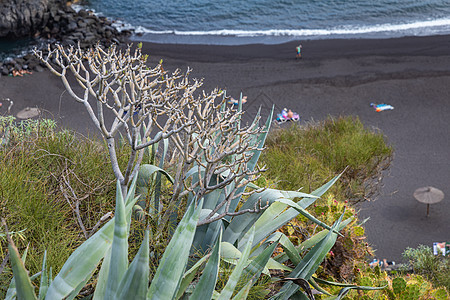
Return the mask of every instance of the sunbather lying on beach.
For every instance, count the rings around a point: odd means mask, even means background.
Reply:
[[[371,267],[376,267],[374,266],[379,265],[381,269],[386,270],[391,268],[396,265],[394,261],[388,261],[385,259],[384,259],[381,261],[375,258],[369,265]]]

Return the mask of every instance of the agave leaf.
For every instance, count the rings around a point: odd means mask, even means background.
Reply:
[[[230,299],[234,291],[243,271],[245,266],[248,264],[248,260],[249,256],[252,246],[255,228],[253,227],[251,230],[249,240],[237,264],[229,278],[218,299],[219,300],[225,300]],[[223,246],[226,243],[222,243]],[[238,251],[235,247],[236,251]]]
[[[325,229],[317,233],[307,240],[301,243],[300,245],[296,246],[297,253],[301,253],[317,244],[321,240],[328,234],[329,230]],[[289,257],[288,258],[287,253],[281,253],[281,254],[275,257],[275,260],[282,263],[286,261]],[[340,223],[338,229],[340,231],[355,219],[352,217]]]
[[[309,251],[302,260],[289,275],[290,278],[301,278],[307,280],[309,280],[332,247],[336,241],[337,235],[334,230],[339,227],[342,220],[344,214],[342,214],[340,218],[335,222],[331,229],[326,236]],[[298,285],[296,285],[291,282],[287,282],[278,293],[272,299],[289,299],[298,289]]]
[[[331,294],[327,291],[317,284],[317,283],[314,279],[314,277],[311,277],[308,281],[315,289],[323,294],[331,296]]]
[[[251,288],[253,284],[254,280],[250,280],[236,295],[236,296],[231,299],[236,300],[243,300],[247,299],[247,297]]]
[[[204,174],[205,168],[202,166],[194,165],[187,173],[186,171],[185,177],[188,178],[192,176],[193,179],[197,177],[198,177],[199,167],[200,169],[200,173]]]
[[[256,244],[262,241],[268,235],[284,225],[299,214],[299,213],[296,209],[292,208],[285,210],[284,204],[280,205],[280,202],[276,202],[279,204],[272,204],[269,208],[265,210],[262,216],[255,223],[257,231],[256,230],[254,244]],[[301,199],[297,204],[304,209],[313,203],[316,199],[324,194],[338,179],[342,173],[341,173],[321,187],[312,192],[313,197],[305,198]],[[287,195],[280,191],[278,191],[282,196],[275,199],[272,198],[277,194],[269,194],[270,199],[262,199],[263,204],[267,200],[271,201],[275,201],[279,199],[285,199],[284,196]],[[245,235],[241,240],[245,240]]]
[[[268,243],[276,241],[280,240],[279,241],[279,242],[285,251],[283,252],[285,256],[287,256],[295,266],[296,265],[301,262],[301,258],[298,251],[295,246],[289,239],[286,235],[281,232],[277,231],[278,232],[275,232],[269,237],[264,241],[264,243]],[[278,259],[278,255],[275,260],[281,263],[285,262],[288,259],[286,259],[282,261]],[[257,251],[255,250],[254,254]]]
[[[199,280],[193,293],[190,298],[194,300],[211,299],[213,294],[217,279],[219,269],[220,255],[220,250],[221,232],[218,236],[210,257],[206,265],[202,275]]]
[[[38,298],[41,299],[45,299],[45,296],[47,292],[49,284],[48,278],[47,267],[47,251],[45,251],[44,254],[42,265],[40,285]]]
[[[166,248],[148,292],[147,295],[147,299],[171,299],[175,297],[179,285],[185,270],[194,236],[202,205],[202,199],[198,204],[197,208],[194,207],[195,202],[193,202],[180,222],[169,244]]]
[[[156,172],[158,172],[166,176],[167,179],[172,183],[173,183],[173,179],[171,175],[169,174],[163,169],[157,166],[148,164],[143,164],[142,166],[141,164],[138,174],[138,180],[137,185],[140,186],[147,186],[150,180],[152,175]]]
[[[47,292],[47,297],[50,299],[62,299],[66,297],[90,274],[96,269],[99,262],[105,255],[111,246],[114,234],[114,229],[115,217],[108,222],[98,231],[87,240],[71,254],[59,273],[51,283]],[[131,217],[131,210],[138,198],[133,196],[136,182],[136,178],[134,178],[127,195],[126,213],[129,220]],[[118,197],[117,192],[115,197]]]
[[[222,242],[221,245],[221,258],[225,261],[234,265],[236,265],[239,259],[241,258],[242,254],[235,246],[227,242]]]
[[[311,194],[315,196],[320,197],[326,192],[327,192],[330,187],[341,177],[344,172],[342,172],[323,185],[317,189],[310,193]],[[301,207],[306,208],[314,202],[316,200],[313,198],[307,198],[307,197],[298,202],[298,203]]]
[[[117,183],[115,217],[114,235],[111,249],[111,254],[110,265],[106,287],[105,298],[112,299],[116,293],[118,286],[128,267],[128,230],[125,207],[119,181]]]
[[[9,236],[8,241],[8,247],[10,255],[10,259],[13,272],[14,276],[15,286],[17,297],[19,299],[37,299],[36,295],[35,295],[33,286],[28,275],[28,273],[20,256],[18,251],[11,238]]]
[[[247,166],[250,170],[254,170],[259,159],[266,140],[268,134],[271,126],[273,116],[274,106],[275,105],[273,105],[265,124],[263,131],[258,137],[255,144],[257,144],[259,150],[253,150],[254,154],[250,160],[247,164]],[[255,118],[255,122],[259,116],[259,112]]]
[[[110,246],[103,259],[103,261],[97,278],[97,282],[96,287],[94,293],[93,300],[102,300],[105,298],[107,279],[108,281],[108,276],[110,266],[111,256],[111,252],[112,250]]]
[[[312,279],[319,283],[328,285],[332,286],[345,287],[357,287],[357,285],[351,284],[341,283],[337,282],[329,281],[312,276]],[[369,288],[380,289],[386,287],[384,286],[382,287],[371,287]]]
[[[273,205],[278,199],[283,199],[287,196],[295,198],[308,197],[313,199],[317,199],[317,196],[299,192],[288,192],[272,189],[265,189],[265,191],[254,193],[250,196],[239,210],[252,209],[257,203],[257,201],[261,201],[261,205],[270,205],[269,208],[258,213],[244,214],[234,217],[224,233],[224,240],[233,244],[238,240],[240,240],[257,221],[264,224],[269,222],[274,224],[272,220],[282,213],[287,206]],[[278,228],[276,228],[269,232],[264,232],[265,236],[262,237],[263,239]],[[296,216],[298,213],[294,210],[292,210]],[[258,242],[254,241],[254,245],[261,241],[260,239]],[[283,225],[275,225],[280,227]]]
[[[302,291],[298,290],[290,299],[307,299],[314,300],[314,296],[311,288],[307,280],[306,280],[302,278],[289,278],[289,277],[281,280],[278,282],[287,281],[292,282],[299,286],[304,290]]]
[[[204,203],[203,208],[212,210],[215,209],[220,200],[224,200],[223,190],[221,189],[217,189],[212,191],[204,196]],[[220,181],[220,176],[213,174],[210,181],[209,185],[212,186],[217,185]]]
[[[265,212],[262,211],[258,213],[248,213],[239,215],[234,217],[225,231],[223,236],[223,240],[233,244],[239,239],[251,228],[252,228],[257,219]],[[277,190],[270,189],[266,189],[265,191],[253,193],[249,197],[242,206],[240,210],[250,209],[257,205],[257,201],[262,201],[262,205],[266,205],[267,201],[269,201],[268,204],[271,205],[274,201],[283,195]]]
[[[351,289],[364,290],[379,290],[383,289],[387,287],[387,285],[380,287],[379,287],[357,286],[357,285],[334,282],[329,281],[318,278],[312,277],[311,279],[320,283],[333,286],[338,286],[343,287],[338,294],[339,295],[331,295],[328,293],[326,293],[332,297],[325,298],[330,300],[335,299],[342,299]]]
[[[80,283],[69,295],[69,296],[64,299],[67,300],[72,300],[76,298],[74,297],[77,297],[79,293],[83,288],[92,276],[95,271],[94,269],[93,273],[90,274],[81,282]]]
[[[147,229],[144,235],[144,239],[139,250],[122,279],[117,289],[117,293],[115,299],[145,299],[148,288],[149,272],[149,230]]]
[[[16,288],[15,281],[14,277],[13,277],[8,288],[7,293],[5,297],[5,300],[8,300],[15,299],[16,293]],[[28,249],[28,244],[27,247],[24,252],[22,256],[22,260],[25,265]]]
[[[258,244],[273,232],[282,226],[290,220],[281,219],[283,220],[279,221],[280,215],[285,209],[287,205],[277,201],[271,204],[258,219],[254,224],[255,228],[255,237],[253,242],[253,246]],[[238,249],[241,249],[246,242],[247,242],[249,233],[247,231],[244,236],[238,240]]]
[[[329,230],[331,230],[331,227],[319,220],[313,216],[299,205],[293,201],[288,199],[279,199],[278,202],[284,203],[298,211],[301,214],[310,220],[318,225],[323,227]]]
[[[155,180],[154,195],[152,200],[156,212],[160,213],[162,208],[160,205],[160,198],[162,181],[161,180],[162,174],[161,172],[157,172]],[[159,163],[159,169],[163,169],[165,159],[168,149],[168,141],[167,139],[163,139],[163,149],[161,157]],[[155,148],[157,147],[156,145]]]
[[[261,154],[265,141],[271,125],[274,107],[273,105],[272,110],[267,119],[263,131],[259,135],[254,144],[257,145],[257,149],[253,150],[253,154],[251,158],[247,164],[247,169],[253,171]],[[235,211],[240,201],[241,197],[237,197],[231,201],[229,207],[229,211]],[[240,194],[244,191],[246,187],[244,186],[236,191],[236,194]],[[229,222],[232,218],[228,216],[224,218]],[[260,117],[257,115],[254,122]]]
[[[238,111],[241,112],[242,110],[242,103],[243,105],[242,100],[243,96],[241,91],[239,100],[238,105]],[[240,122],[241,120],[239,119],[238,127],[240,127]]]
[[[249,280],[258,279],[262,272],[266,266],[278,243],[276,242],[275,242],[264,250],[263,252],[254,259],[251,262],[243,271],[241,278],[241,280]]]
[[[380,287],[374,287],[362,286],[358,286],[352,285],[354,286],[348,286],[341,289],[337,295],[334,295],[330,297],[324,298],[327,300],[339,300],[346,296],[349,291],[353,289],[360,290],[379,290],[383,289],[387,287],[387,285]]]
[[[300,263],[301,259],[301,258],[297,250],[294,245],[289,239],[286,235],[282,234],[281,236],[280,243],[282,246],[285,252],[293,264],[296,265]]]
[[[195,263],[195,265],[185,272],[182,279],[176,296],[175,299],[179,299],[184,293],[193,279],[194,279],[197,272],[203,263],[209,258],[211,254],[207,254]]]
[[[293,269],[286,266],[278,262],[271,258],[268,261],[268,262],[265,267],[268,269],[273,270],[277,270],[292,271]]]
[[[193,249],[200,252],[200,253],[204,253],[215,244],[214,243],[220,231],[223,227],[223,223],[222,219],[217,221],[209,224],[207,224],[197,227],[196,236],[195,234],[193,245]],[[215,190],[207,195],[204,199],[204,208],[203,208],[200,216],[200,220],[205,219],[212,211],[215,207],[218,200],[222,198],[221,196],[222,190]],[[211,210],[211,205],[208,205],[206,201],[214,203]],[[217,212],[214,216],[218,216]]]

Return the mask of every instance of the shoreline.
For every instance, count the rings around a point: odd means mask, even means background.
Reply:
[[[299,113],[301,118],[300,124],[313,120],[322,120],[328,116],[351,115],[357,116],[369,128],[379,128],[396,151],[389,173],[383,180],[384,185],[377,200],[365,202],[360,205],[359,219],[372,218],[365,224],[368,242],[378,249],[375,256],[398,262],[404,249],[422,244],[432,246],[432,242],[446,241],[450,229],[450,223],[446,212],[450,211],[450,200],[444,199],[441,203],[430,206],[430,217],[426,218],[426,206],[417,202],[412,195],[416,188],[428,185],[441,189],[446,195],[450,195],[450,190],[446,178],[450,178],[450,129],[447,125],[450,118],[450,35],[442,36],[395,38],[391,39],[309,40],[300,42],[303,46],[303,59],[295,60],[295,51],[298,41],[275,45],[251,45],[231,46],[158,44],[143,42],[143,53],[150,55],[149,64],[154,65],[162,59],[165,70],[174,71],[177,67],[184,73],[188,67],[192,68],[191,78],[204,78],[202,88],[207,92],[217,87],[227,90],[227,95],[237,98],[241,92],[249,98],[244,108],[250,121],[260,106],[264,118],[275,104],[275,114],[285,106]],[[26,107],[38,107],[59,122],[60,126],[72,128],[82,133],[97,134],[83,106],[70,98],[59,79],[46,70],[21,77],[1,76],[0,81],[1,98],[9,98],[14,101],[13,114]],[[392,104],[395,110],[377,113],[370,106],[370,102]],[[0,110],[0,115],[5,113],[5,103]],[[140,41],[132,40],[134,46]]]
[[[272,59],[281,60],[295,58],[295,47],[301,43],[303,47],[302,51],[304,59],[323,59],[341,57],[375,55],[386,55],[390,56],[409,55],[415,56],[420,55],[440,56],[449,54],[450,44],[450,34],[448,35],[418,36],[412,36],[396,38],[376,39],[363,39],[359,38],[351,39],[334,39],[298,40],[277,44],[256,44],[234,45],[213,45],[191,44],[169,44],[149,42],[142,40],[137,36],[128,39],[127,43],[135,44],[142,42],[144,46],[143,51],[149,50],[149,55],[161,55],[167,57],[192,61],[218,62],[239,60]]]

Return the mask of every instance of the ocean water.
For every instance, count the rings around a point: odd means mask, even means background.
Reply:
[[[292,40],[340,38],[386,38],[406,36],[420,36],[450,34],[450,1],[438,0],[374,0],[320,0],[227,0],[221,1],[199,0],[89,0],[82,3],[83,7],[91,9],[97,13],[116,20],[119,28],[133,28],[141,40],[165,43],[234,44],[263,43],[280,43]]]

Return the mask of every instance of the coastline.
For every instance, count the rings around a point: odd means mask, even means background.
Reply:
[[[419,244],[431,245],[435,242],[445,241],[450,231],[450,223],[446,212],[450,211],[450,201],[446,199],[430,208],[430,217],[426,217],[426,207],[415,200],[412,195],[416,188],[428,185],[435,186],[450,196],[450,188],[447,183],[450,173],[450,130],[447,125],[450,118],[450,35],[439,36],[395,38],[389,39],[366,39],[306,40],[274,45],[257,44],[232,46],[161,44],[143,42],[143,52],[150,55],[149,63],[153,65],[163,59],[165,69],[171,71],[180,68],[183,72],[189,67],[193,69],[191,77],[204,78],[203,89],[207,92],[217,87],[227,90],[227,95],[237,98],[241,92],[249,98],[244,107],[249,120],[261,106],[263,116],[267,116],[273,104],[277,113],[285,106],[301,114],[301,123],[313,120],[322,120],[328,116],[351,115],[358,116],[366,126],[380,129],[395,149],[394,159],[389,173],[385,176],[381,193],[377,200],[365,202],[360,205],[360,219],[372,218],[365,224],[368,242],[377,249],[376,256],[400,262],[402,251],[407,247],[415,247]],[[84,133],[96,134],[83,106],[70,98],[59,79],[46,70],[21,77],[4,76],[0,78],[0,98],[9,98],[14,101],[13,114],[26,107],[38,107],[62,125]],[[370,102],[391,104],[396,108],[392,111],[377,113],[369,106]],[[303,47],[303,59],[295,60],[295,48],[300,42]],[[135,37],[130,41],[135,45],[140,41]],[[5,113],[5,103],[0,110],[1,114]]]

